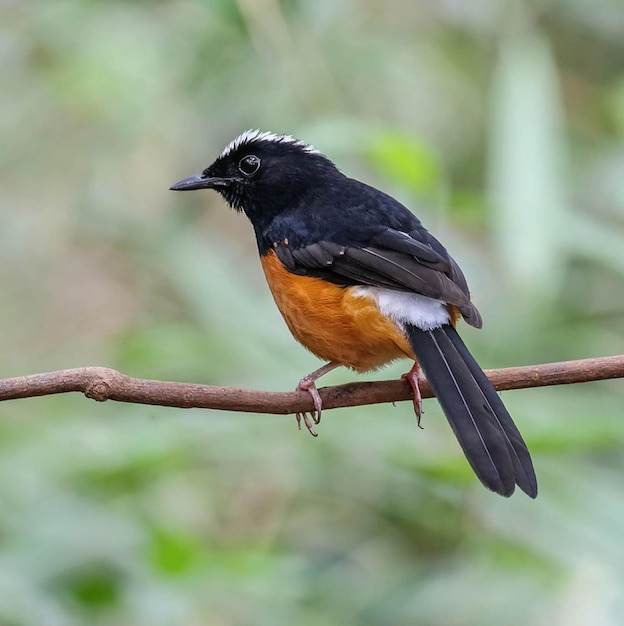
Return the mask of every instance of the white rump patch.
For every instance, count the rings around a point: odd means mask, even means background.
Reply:
[[[397,324],[408,323],[423,330],[432,330],[450,322],[450,318],[446,303],[442,301],[433,299],[416,293],[402,292],[384,288],[362,286],[355,289],[354,294],[371,298],[375,300],[382,314]]]
[[[250,129],[244,132],[229,143],[221,153],[221,157],[225,157],[234,152],[239,148],[244,145],[255,141],[260,142],[270,142],[286,144],[290,144],[298,147],[305,152],[313,154],[321,154],[316,148],[297,139],[289,135],[278,135],[271,132]]]

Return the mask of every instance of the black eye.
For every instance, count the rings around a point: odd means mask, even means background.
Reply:
[[[261,161],[257,156],[253,155],[249,155],[244,157],[243,157],[239,163],[239,169],[245,176],[250,177],[257,173],[260,167]]]

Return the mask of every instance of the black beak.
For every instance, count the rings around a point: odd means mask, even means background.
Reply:
[[[213,177],[209,177],[202,174],[199,174],[188,177],[177,182],[170,187],[170,190],[193,190],[209,188],[215,188],[227,186],[230,181],[228,179]]]

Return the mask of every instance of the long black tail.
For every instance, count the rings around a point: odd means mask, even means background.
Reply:
[[[487,488],[504,496],[510,496],[514,491],[516,483],[529,497],[535,498],[537,494],[537,482],[529,452],[522,437],[496,391],[453,327],[449,325],[427,331],[407,324],[406,329],[410,343],[425,374],[470,464],[478,477]]]

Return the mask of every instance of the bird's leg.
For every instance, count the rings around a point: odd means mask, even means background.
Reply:
[[[423,413],[422,408],[422,398],[419,387],[420,374],[421,370],[417,362],[416,361],[408,373],[403,374],[401,378],[408,381],[412,389],[414,397],[413,400],[414,409],[417,419],[418,428],[422,428],[421,423],[421,417]]]
[[[316,424],[320,423],[322,408],[322,401],[315,383],[317,379],[332,370],[340,366],[340,363],[334,362],[329,362],[320,368],[302,378],[299,382],[296,389],[298,391],[307,391],[312,397],[315,410],[309,413],[307,412],[296,413],[296,418],[300,430],[301,428],[302,419],[308,430],[314,437],[318,434],[314,431],[311,419]]]

